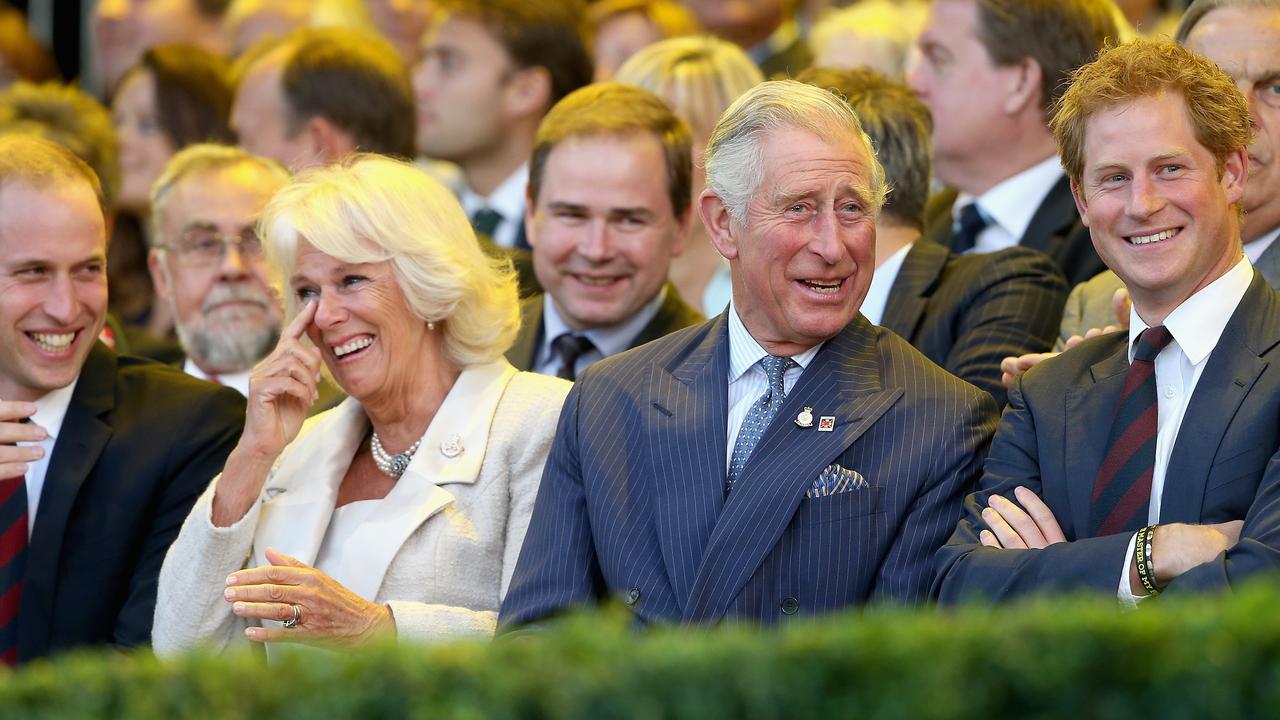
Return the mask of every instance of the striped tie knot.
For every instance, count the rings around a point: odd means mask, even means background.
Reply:
[[[1155,357],[1174,339],[1169,331],[1164,325],[1149,328],[1141,333],[1135,350],[1134,361],[1154,362]]]

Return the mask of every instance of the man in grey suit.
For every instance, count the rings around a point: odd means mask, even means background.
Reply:
[[[515,367],[573,380],[590,363],[703,321],[702,315],[685,303],[667,279],[671,258],[681,252],[689,231],[691,184],[690,130],[658,97],[643,89],[619,83],[597,83],[573,92],[551,109],[539,128],[531,160],[525,225],[532,248],[534,269],[545,292],[521,300],[522,330],[506,356]]]
[[[705,625],[732,618],[768,623],[825,613],[873,601],[922,602],[929,586],[933,555],[950,530],[996,424],[990,396],[938,368],[898,337],[857,315],[873,269],[876,218],[886,194],[884,175],[852,109],[829,92],[790,80],[758,85],[729,107],[710,138],[706,154],[707,189],[700,198],[700,213],[713,243],[731,265],[733,296],[722,316],[588,367],[567,399],[520,558],[499,618],[505,628],[540,620],[572,607],[619,598],[641,623],[676,622]]]
[[[972,595],[1005,598],[1040,592],[1098,592],[1131,604],[1160,592],[1226,589],[1258,572],[1280,570],[1280,474],[1272,457],[1280,443],[1280,297],[1241,252],[1239,208],[1244,195],[1252,133],[1248,106],[1233,82],[1216,64],[1173,43],[1140,40],[1106,51],[1079,72],[1055,115],[1054,130],[1082,218],[1100,255],[1128,286],[1133,302],[1129,330],[1095,337],[1037,366],[1015,381],[977,493],[967,498],[964,518],[942,552],[935,592],[946,602]]]

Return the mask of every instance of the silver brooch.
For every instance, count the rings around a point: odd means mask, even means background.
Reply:
[[[463,454],[465,449],[462,444],[462,440],[461,435],[456,434],[441,443],[440,450],[445,457],[451,459],[459,456]]]
[[[801,428],[807,428],[812,427],[813,423],[812,407],[805,406],[795,419],[795,424]]]

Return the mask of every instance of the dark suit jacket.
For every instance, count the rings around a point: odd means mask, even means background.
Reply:
[[[307,417],[312,417],[335,407],[345,399],[346,395],[341,388],[326,377],[322,377],[321,381],[317,385],[318,397],[307,412]],[[168,364],[178,370],[185,373],[186,355],[180,359]]]
[[[1043,252],[1053,260],[1066,278],[1069,288],[1088,279],[1107,268],[1094,249],[1088,229],[1081,222],[1071,194],[1068,178],[1063,177],[1049,192],[1033,216],[1018,245]],[[953,234],[951,212],[958,193],[948,188],[931,198],[926,213],[925,237],[950,249]]]
[[[1067,292],[1066,285],[1055,265],[1044,254],[1018,246],[990,254],[953,255],[941,245],[917,241],[907,254],[890,291],[881,325],[903,336],[924,355],[952,373],[992,394],[999,408],[1005,404],[1006,391],[1001,382],[1000,362],[1006,357],[1048,350],[1055,339]]]
[[[634,348],[684,328],[701,322],[705,319],[697,310],[685,303],[674,287],[668,283],[666,287],[666,294],[657,312],[627,347]],[[513,345],[506,353],[507,360],[519,370],[531,370],[535,364],[537,352],[542,343],[545,331],[543,323],[544,295],[540,294],[523,299],[521,303],[521,328]]]
[[[535,621],[570,607],[614,597],[623,599],[641,623],[674,621],[707,625],[728,617],[775,623],[784,616],[825,613],[874,600],[919,602],[927,595],[934,553],[950,531],[996,423],[990,396],[936,367],[897,336],[859,317],[822,347],[786,399],[727,499],[725,493],[728,359],[727,314],[591,366],[567,397],[522,552],[499,618],[503,628]],[[805,491],[832,462],[862,474],[870,486],[810,500]],[[793,421],[806,405],[815,417],[835,416],[834,432],[800,427]]]
[[[146,645],[150,640],[158,574],[165,554],[197,497],[219,471],[238,439],[244,422],[245,402],[237,392],[198,381],[168,367],[138,358],[120,356],[96,344],[81,372],[53,452],[34,521],[22,589],[19,617],[18,654],[19,663],[83,645]]]
[[[1091,490],[1107,444],[1113,415],[1128,366],[1126,331],[1094,338],[1026,372],[1010,391],[1009,404],[991,449],[979,491],[966,500],[964,517],[939,556],[939,573],[933,590],[943,601],[955,601],[971,594],[1002,599],[1035,592],[1076,592],[1088,590],[1115,596],[1132,532],[1087,538]],[[1170,459],[1161,502],[1161,523],[1211,523],[1245,519],[1240,543],[1213,561],[1195,568],[1171,582],[1169,591],[1226,588],[1258,571],[1280,569],[1280,463],[1271,457],[1280,445],[1280,297],[1257,273],[1210,356],[1187,407]],[[1024,485],[1047,503],[1069,541],[1036,550],[980,548],[976,534],[985,527],[979,514],[993,492],[1012,499],[1015,486]]]

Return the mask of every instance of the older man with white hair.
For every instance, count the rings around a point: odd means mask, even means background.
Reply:
[[[232,387],[247,397],[249,374],[253,367],[275,347],[281,328],[281,304],[269,284],[265,256],[255,226],[265,204],[289,180],[289,172],[276,161],[251,154],[239,148],[200,143],[175,154],[152,190],[153,228],[149,265],[158,296],[169,305],[186,358],[182,368],[190,375]],[[340,392],[326,381],[315,409],[324,410],[340,398]]]
[[[848,105],[825,90],[789,81],[762,83],[734,103],[720,120],[706,148],[707,187],[700,199],[701,220],[732,271],[733,302],[721,316],[593,365],[581,374],[565,405],[521,556],[499,620],[505,628],[536,621],[572,606],[620,597],[642,623],[676,622],[705,625],[731,617],[766,623],[825,613],[873,601],[920,602],[928,592],[934,553],[944,540],[996,424],[991,397],[936,367],[900,338],[858,315],[874,269],[875,221],[885,196],[884,174],[856,117]]]

